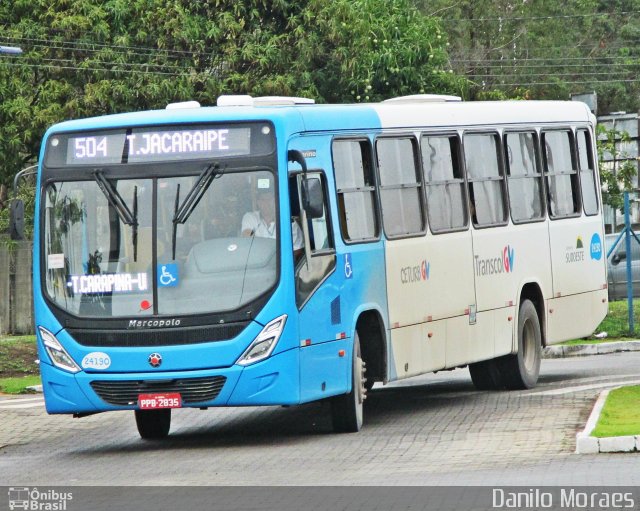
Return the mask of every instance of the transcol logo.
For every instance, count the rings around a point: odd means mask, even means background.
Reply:
[[[515,255],[515,249],[507,245],[502,250],[500,255],[496,257],[482,258],[479,255],[475,255],[475,267],[477,276],[485,276],[504,273],[510,273],[514,271]]]

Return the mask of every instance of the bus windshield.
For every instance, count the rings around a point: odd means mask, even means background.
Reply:
[[[84,317],[121,317],[225,312],[239,308],[273,288],[277,278],[277,245],[275,182],[273,174],[268,170],[234,171],[220,169],[210,165],[198,174],[188,176],[121,179],[109,179],[100,171],[93,171],[86,180],[48,182],[42,199],[46,205],[42,237],[47,295],[54,304],[72,314]],[[261,208],[273,213],[267,234],[242,231],[248,217],[257,217]]]

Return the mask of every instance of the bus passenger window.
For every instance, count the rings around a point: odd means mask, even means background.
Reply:
[[[337,194],[340,223],[340,230],[345,241],[359,241],[375,239],[378,237],[378,225],[376,213],[375,188],[371,158],[371,146],[367,139],[361,140],[334,140],[332,147],[332,152]]]
[[[499,162],[498,143],[498,137],[493,134],[465,134],[464,139],[464,149],[469,188],[470,204],[474,224],[480,226],[486,226],[504,224],[507,220],[507,213],[505,201],[504,181]]]
[[[536,138],[534,132],[525,132],[521,133],[509,133],[505,135],[505,142],[510,210],[514,223],[533,221],[543,218],[542,195],[542,176],[537,164],[536,153]]]
[[[433,233],[455,230],[466,229],[468,224],[465,188],[463,173],[460,163],[460,145],[457,136],[423,136],[421,146],[423,169],[426,187],[428,213],[431,229]]]
[[[571,133],[567,131],[549,131],[543,133],[544,160],[549,212],[551,217],[555,218],[579,215],[580,205],[576,167],[571,149]]]
[[[593,160],[593,154],[590,133],[586,130],[577,130],[577,144],[579,160],[580,178],[584,210],[586,215],[596,215],[598,212],[598,205],[595,175],[595,166]]]
[[[422,185],[422,179],[417,167],[416,148],[414,139],[410,137],[401,138],[379,138],[376,143],[376,150],[378,166],[380,177],[380,194],[382,206],[383,220],[386,234],[390,237],[419,234],[425,231],[425,223],[420,189]]]

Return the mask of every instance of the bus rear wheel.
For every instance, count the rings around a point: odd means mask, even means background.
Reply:
[[[524,300],[520,307],[518,319],[518,350],[516,354],[503,357],[499,368],[506,387],[512,390],[533,388],[537,382],[539,374],[541,359],[541,331],[540,322],[536,308],[530,300]]]
[[[354,340],[353,352],[352,383],[352,390],[347,394],[336,396],[331,399],[331,412],[334,431],[339,432],[359,432],[363,424],[363,403],[366,398],[365,375],[365,368],[361,353],[359,339],[357,331]]]
[[[141,438],[147,440],[155,440],[162,439],[167,437],[170,429],[171,419],[171,409],[160,409],[156,410],[135,410],[135,417],[137,428]]]
[[[477,390],[498,390],[504,388],[504,385],[497,359],[492,359],[475,363],[469,364],[469,370],[473,384]]]

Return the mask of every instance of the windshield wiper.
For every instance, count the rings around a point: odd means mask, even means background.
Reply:
[[[105,196],[110,205],[115,209],[120,219],[123,223],[132,227],[132,241],[134,248],[134,261],[137,261],[137,231],[138,225],[137,218],[138,206],[137,201],[137,186],[134,187],[133,208],[133,213],[129,208],[124,200],[117,190],[111,184],[105,177],[102,170],[96,169],[94,172],[94,179]]]
[[[209,187],[214,178],[221,176],[223,172],[217,163],[213,163],[206,166],[198,177],[196,181],[181,204],[179,200],[180,190],[180,186],[178,183],[176,194],[174,209],[172,241],[172,257],[175,261],[177,226],[180,224],[184,224],[193,212]]]

